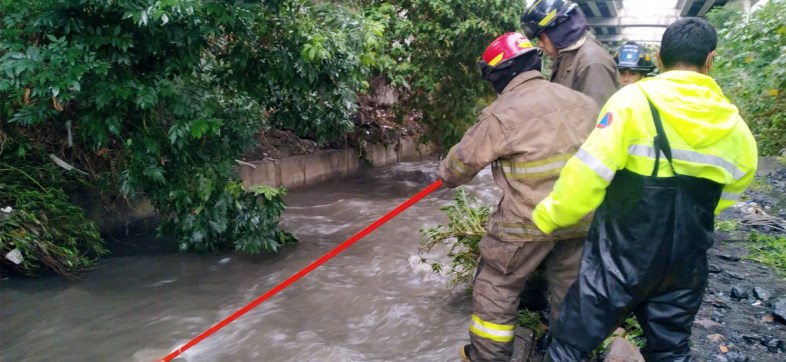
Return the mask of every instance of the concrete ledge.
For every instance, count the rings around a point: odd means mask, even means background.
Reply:
[[[358,149],[341,149],[339,150],[325,150],[314,154],[290,157],[276,160],[262,160],[248,161],[237,166],[237,170],[244,183],[246,189],[256,185],[282,186],[291,189],[306,187],[330,180],[348,178],[360,173],[368,165],[361,160]],[[155,209],[146,198],[140,197],[130,200],[119,198],[113,201],[111,211],[92,193],[86,192],[75,196],[77,203],[84,209],[86,217],[96,222],[102,234],[122,236],[129,233],[132,228],[140,228],[151,232],[158,220]],[[433,156],[433,146],[418,143],[414,139],[406,138],[396,145],[370,145],[365,148],[365,156],[374,167],[389,165],[401,161],[414,161],[428,159]]]
[[[360,158],[360,152],[356,149],[342,149],[340,150],[325,150],[312,154],[285,158],[277,160],[247,161],[255,167],[243,164],[238,166],[238,172],[247,189],[256,185],[281,186],[291,189],[295,189],[312,185],[326,181],[350,177],[362,171],[364,165]],[[422,160],[429,158],[433,153],[433,146],[419,143],[411,138],[403,138],[398,145],[369,145],[364,150],[365,158],[375,167],[383,166],[395,163]]]
[[[104,235],[116,236],[122,236],[128,233],[130,227],[137,224],[143,223],[147,220],[156,217],[156,211],[154,207],[147,198],[139,196],[132,199],[127,199],[120,197],[113,200],[102,201],[92,190],[83,190],[85,191],[75,193],[70,196],[73,201],[82,208],[86,218],[95,222],[99,232]]]

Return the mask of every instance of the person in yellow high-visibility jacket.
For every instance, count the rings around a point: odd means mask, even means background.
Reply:
[[[657,57],[663,73],[622,89],[612,96],[601,111],[596,127],[574,157],[567,162],[551,194],[536,206],[533,215],[535,225],[546,234],[571,225],[595,209],[594,219],[585,245],[579,276],[564,299],[558,321],[551,329],[554,337],[545,358],[552,361],[582,361],[632,312],[637,316],[647,340],[643,353],[648,361],[690,361],[689,341],[693,319],[700,306],[707,281],[707,251],[713,243],[712,234],[715,214],[735,203],[754,177],[758,157],[756,143],[747,125],[713,79],[708,75],[717,45],[717,33],[705,19],[685,18],[675,22],[665,31]]]

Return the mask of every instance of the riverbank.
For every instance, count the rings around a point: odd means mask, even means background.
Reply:
[[[265,185],[296,190],[312,186],[329,181],[351,178],[371,169],[401,162],[420,161],[434,159],[435,149],[430,143],[420,143],[420,136],[406,135],[392,128],[388,131],[370,132],[371,136],[384,135],[385,139],[361,142],[358,147],[348,147],[340,149],[323,149],[306,147],[310,141],[298,138],[281,137],[278,142],[262,145],[254,151],[237,160],[237,171],[247,189],[260,185]],[[121,239],[130,235],[139,236],[153,231],[158,222],[158,217],[154,208],[146,198],[141,197],[131,200],[119,198],[108,205],[94,195],[83,194],[76,197],[88,218],[95,221],[101,232],[109,240]],[[270,144],[276,146],[276,155],[286,157],[276,158],[265,156],[272,155]],[[132,250],[121,245],[112,245],[111,250]],[[282,144],[290,145],[285,148]]]
[[[751,233],[786,238],[786,166],[776,158],[761,158],[756,180],[746,192],[744,201],[720,214],[716,223],[721,230],[717,231],[716,243],[709,253],[710,271],[709,283],[702,306],[695,319],[691,341],[697,360],[717,362],[774,361],[786,361],[786,275],[770,266],[751,260],[751,248],[756,241],[749,239]]]

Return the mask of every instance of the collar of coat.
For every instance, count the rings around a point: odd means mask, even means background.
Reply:
[[[541,72],[537,70],[531,70],[520,74],[513,78],[509,83],[503,90],[501,94],[504,94],[514,89],[524,86],[524,83],[534,79],[541,79],[545,80],[545,76]]]
[[[561,49],[558,50],[558,54],[559,53],[567,52],[579,49],[587,40],[587,36],[586,35],[571,45],[565,48]]]

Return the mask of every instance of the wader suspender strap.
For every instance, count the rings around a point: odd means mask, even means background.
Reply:
[[[654,138],[655,158],[655,165],[651,176],[656,177],[658,173],[661,150],[664,153],[674,174],[677,175],[672,162],[672,155],[669,143],[662,125],[658,110],[656,108],[649,98],[645,95],[649,105],[656,129],[657,134]]]

